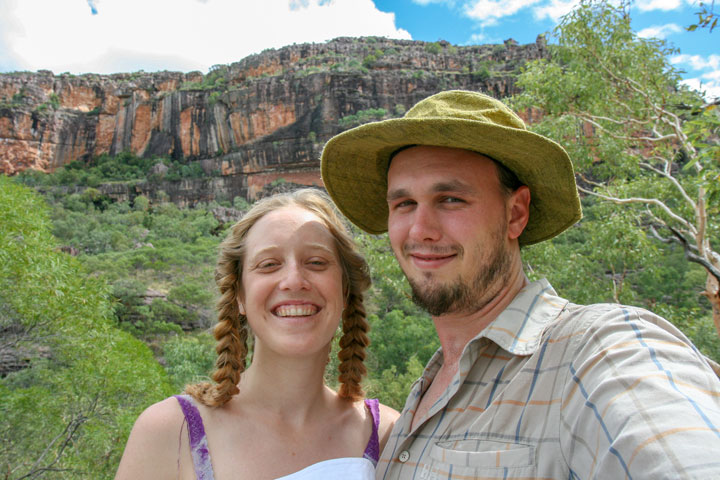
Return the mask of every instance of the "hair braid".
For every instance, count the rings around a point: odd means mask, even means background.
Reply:
[[[361,385],[362,380],[367,372],[364,362],[366,355],[365,349],[370,343],[367,333],[369,328],[364,307],[362,294],[350,294],[347,307],[343,316],[343,334],[339,343],[341,349],[338,355],[340,362],[339,369],[340,373],[339,378],[341,385],[339,391],[340,397],[355,401],[364,397],[364,392]]]
[[[217,341],[216,350],[217,356],[214,373],[211,375],[216,384],[205,382],[186,387],[185,391],[202,403],[208,406],[220,406],[228,402],[232,396],[238,393],[238,384],[242,373],[245,369],[245,360],[248,350],[247,346],[248,332],[246,316],[239,314],[237,299],[237,291],[238,276],[231,262],[219,261],[216,278],[221,294],[217,304],[218,310],[218,322],[215,327],[214,334]]]

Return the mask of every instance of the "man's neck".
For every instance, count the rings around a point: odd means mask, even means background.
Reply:
[[[456,369],[463,350],[468,343],[491,323],[503,312],[516,296],[529,282],[521,267],[512,270],[511,275],[487,304],[479,310],[471,312],[455,312],[432,318],[443,350],[443,360],[444,368]]]

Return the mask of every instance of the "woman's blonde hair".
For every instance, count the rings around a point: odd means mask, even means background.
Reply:
[[[334,237],[342,269],[346,305],[342,317],[343,334],[340,340],[339,365],[340,397],[355,401],[365,396],[360,383],[366,372],[364,361],[369,340],[367,333],[369,329],[363,302],[363,295],[370,285],[369,268],[328,196],[318,189],[305,188],[264,198],[256,203],[232,228],[225,240],[221,243],[215,276],[220,295],[217,305],[218,311],[218,322],[214,329],[217,355],[216,368],[211,378],[217,383],[206,382],[187,386],[185,391],[207,406],[221,406],[239,391],[237,386],[246,367],[249,328],[246,316],[240,313],[238,305],[247,233],[259,219],[278,208],[296,206],[306,209],[320,218]]]

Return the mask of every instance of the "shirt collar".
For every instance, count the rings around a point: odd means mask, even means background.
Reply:
[[[473,343],[482,336],[488,338],[510,353],[517,355],[531,355],[536,351],[540,343],[542,334],[548,324],[556,319],[568,303],[568,300],[558,297],[556,292],[547,280],[543,278],[529,284],[520,291],[504,311],[486,328],[469,343]]]
[[[568,303],[568,300],[558,297],[556,292],[547,280],[543,278],[529,284],[520,291],[504,311],[489,325],[466,345],[461,356],[461,362],[473,364],[480,349],[481,339],[486,338],[494,342],[511,354],[524,356],[533,354],[539,346],[542,334],[548,324],[557,318]],[[425,391],[443,363],[443,357],[442,348],[439,348],[430,359],[421,377],[413,384],[408,402],[416,401]]]

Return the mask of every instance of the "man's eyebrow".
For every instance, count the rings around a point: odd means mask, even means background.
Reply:
[[[452,181],[436,183],[432,187],[432,192],[446,192],[467,193],[471,192],[472,188],[466,184],[458,180],[452,180]]]
[[[449,192],[460,193],[471,193],[473,189],[466,184],[458,180],[451,180],[451,181],[435,183],[431,187],[431,191],[435,193]],[[388,192],[387,197],[387,201],[390,202],[394,201],[400,198],[408,197],[412,196],[408,189],[400,188]]]
[[[389,191],[388,192],[387,197],[386,197],[388,202],[391,202],[400,198],[411,196],[408,190],[404,189],[400,188],[402,189],[397,189]]]

